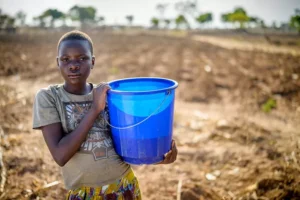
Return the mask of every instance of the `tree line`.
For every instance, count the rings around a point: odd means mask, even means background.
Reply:
[[[211,12],[202,13],[198,11],[197,1],[192,2],[190,1],[182,1],[176,3],[173,5],[178,14],[175,18],[165,18],[164,14],[170,5],[168,4],[160,4],[156,5],[156,9],[158,12],[158,17],[153,17],[150,21],[152,28],[163,28],[168,29],[172,23],[178,28],[184,28],[191,29],[191,19],[198,24],[199,28],[202,28],[211,23],[214,17]],[[64,26],[66,26],[66,20],[71,20],[74,22],[78,22],[82,27],[87,26],[92,26],[97,25],[101,26],[105,25],[105,16],[97,16],[97,8],[90,6],[83,6],[75,5],[69,9],[69,11],[65,13],[57,9],[52,9],[50,8],[46,10],[39,15],[34,17],[33,19],[39,27],[55,27],[55,24],[58,20]],[[223,23],[231,27],[242,29],[255,26],[265,28],[266,26],[263,20],[258,17],[250,16],[243,7],[237,7],[232,12],[224,13],[220,16]],[[20,11],[14,16],[10,16],[1,12],[0,8],[0,28],[7,27],[24,26],[26,19],[26,13]],[[289,26],[295,29],[300,33],[300,9],[295,9],[295,13],[290,17]],[[133,25],[134,18],[133,14],[125,16],[129,26]],[[272,27],[277,27],[274,23]]]

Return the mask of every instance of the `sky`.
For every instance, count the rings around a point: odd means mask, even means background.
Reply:
[[[184,0],[43,0],[45,1],[37,0],[0,0],[0,8],[4,14],[14,15],[21,10],[27,14],[26,23],[31,24],[33,23],[32,18],[41,14],[45,10],[49,8],[54,8],[66,13],[73,5],[88,6],[94,6],[97,10],[97,16],[105,16],[105,23],[110,25],[117,24],[119,25],[128,23],[124,16],[130,15],[134,16],[133,24],[136,25],[150,26],[150,19],[155,16],[158,18],[159,14],[155,6],[160,3],[169,4],[164,14],[165,18],[175,18],[178,13],[174,8],[175,3]],[[220,19],[220,14],[228,12],[232,12],[234,8],[240,6],[244,8],[250,16],[255,16],[263,19],[267,25],[271,25],[275,20],[278,24],[289,21],[291,15],[293,15],[296,8],[300,8],[300,0],[197,0],[198,10],[201,12],[212,12],[214,17],[211,27],[222,28],[223,24]]]

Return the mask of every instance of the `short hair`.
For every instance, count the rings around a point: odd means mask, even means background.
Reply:
[[[60,46],[63,41],[74,40],[84,40],[88,42],[90,47],[91,53],[93,56],[93,43],[90,37],[85,33],[77,30],[74,30],[66,33],[59,39],[57,47],[57,51],[59,51]]]

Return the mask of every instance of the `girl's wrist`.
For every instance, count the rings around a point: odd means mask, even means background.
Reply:
[[[101,111],[98,112],[97,109],[93,108],[95,107],[93,105],[89,111],[93,117],[94,118],[96,118],[99,114]]]

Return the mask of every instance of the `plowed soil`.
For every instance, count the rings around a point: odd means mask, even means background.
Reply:
[[[96,83],[120,78],[142,76],[146,77],[153,76],[175,79],[179,84],[176,94],[174,130],[173,134],[178,146],[179,154],[175,163],[167,165],[133,166],[140,183],[144,199],[149,200],[220,200],[224,199],[265,200],[300,199],[300,64],[299,49],[293,47],[293,53],[287,52],[288,47],[284,47],[285,51],[265,51],[257,49],[242,48],[238,45],[228,49],[230,43],[219,45],[212,37],[208,40],[191,37],[176,37],[148,34],[115,34],[107,32],[89,31],[94,43],[94,53],[96,57],[96,65],[91,74],[89,81]],[[40,131],[32,131],[32,106],[35,93],[41,88],[54,83],[63,82],[56,65],[56,44],[63,32],[41,32],[39,33],[8,35],[0,35],[0,101],[1,165],[0,199],[63,199],[66,195],[59,168],[53,160],[47,148]],[[247,41],[247,35],[243,38]]]

